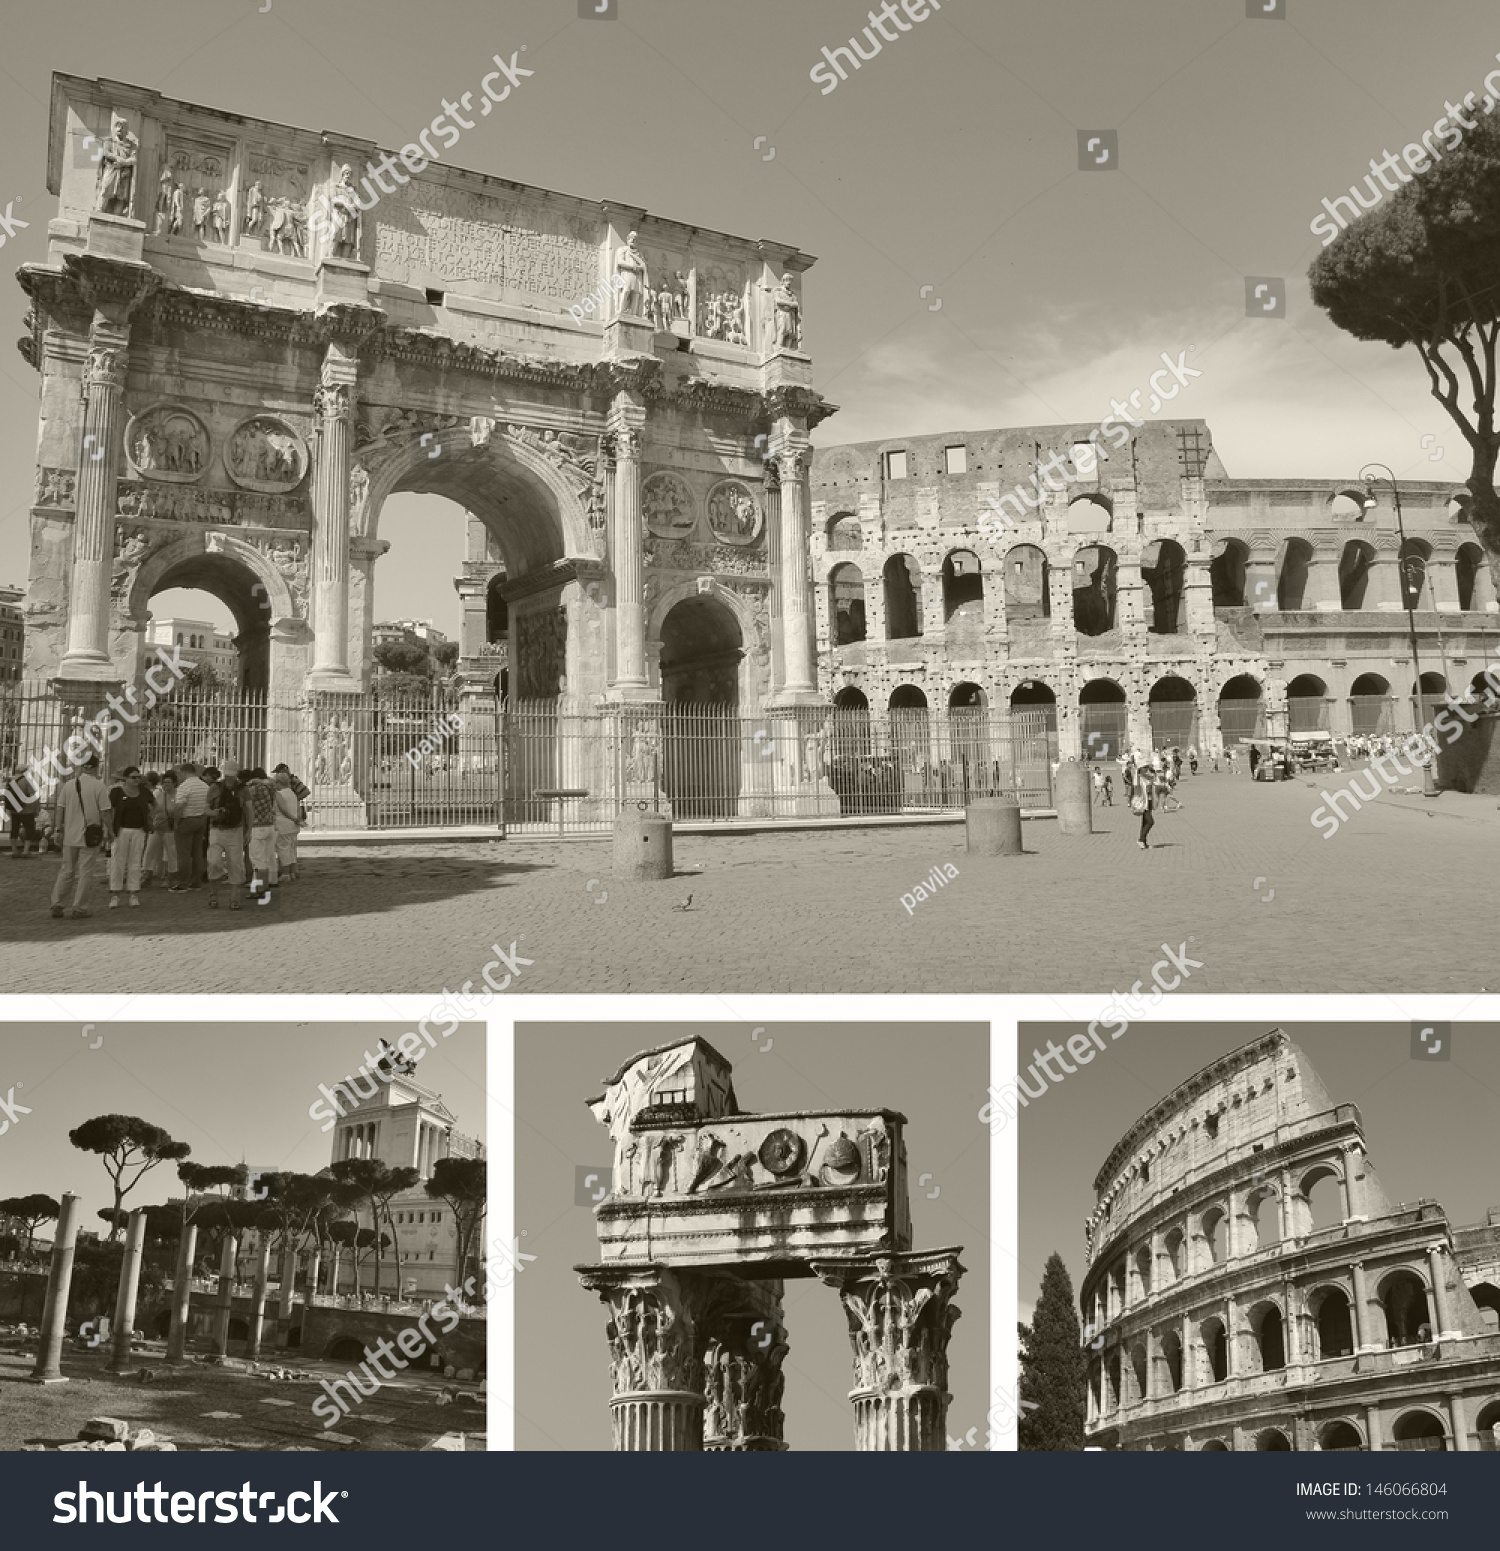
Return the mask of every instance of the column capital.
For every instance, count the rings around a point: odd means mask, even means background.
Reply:
[[[695,1321],[692,1301],[679,1275],[667,1267],[653,1264],[648,1266],[579,1268],[581,1285],[598,1295],[611,1314],[606,1329],[610,1352],[613,1393],[616,1399],[645,1392],[694,1394],[701,1405],[700,1375],[695,1358]]]
[[[947,1339],[961,1312],[951,1303],[963,1271],[956,1248],[920,1252],[864,1254],[834,1261],[811,1261],[812,1272],[838,1292],[848,1318],[857,1392],[887,1392],[922,1388],[947,1391]]]

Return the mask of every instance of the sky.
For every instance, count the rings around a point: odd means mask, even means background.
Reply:
[[[81,1196],[79,1228],[106,1232],[96,1212],[113,1204],[112,1188],[101,1157],[72,1146],[67,1133],[92,1117],[113,1113],[141,1116],[191,1145],[190,1161],[211,1165],[246,1163],[258,1170],[315,1173],[332,1162],[331,1137],[307,1112],[320,1099],[319,1084],[331,1084],[354,1072],[382,1036],[394,1044],[411,1026],[399,1023],[109,1023],[0,1024],[0,1094],[27,1108],[0,1136],[0,1197],[42,1193],[58,1199],[67,1191]],[[422,1059],[416,1078],[443,1096],[462,1133],[486,1139],[484,1026],[463,1025]],[[162,1203],[183,1193],[174,1162],[153,1167],[126,1199],[126,1209]],[[49,1237],[55,1225],[43,1224],[39,1235]]]
[[[613,1145],[586,1105],[631,1055],[699,1033],[732,1062],[736,1098],[744,1112],[891,1108],[907,1116],[906,1138],[914,1248],[962,1247],[963,1274],[955,1301],[961,1312],[950,1340],[950,1436],[986,1427],[989,1352],[989,1159],[987,1133],[972,1124],[972,1095],[989,1081],[989,1030],[986,1024],[631,1024],[520,1024],[516,1026],[516,1221],[535,1260],[516,1281],[516,1448],[608,1451],[610,1386],[604,1304],[582,1288],[572,1267],[600,1260],[592,1213],[574,1204],[575,1164],[610,1168]],[[847,1450],[853,1448],[852,1363],[846,1319],[835,1292],[814,1278],[786,1281],[784,1305],[789,1353],[784,1362],[786,1441],[795,1450]]]
[[[1361,1111],[1370,1161],[1392,1203],[1436,1197],[1456,1227],[1482,1222],[1489,1207],[1500,1205],[1500,1179],[1494,1168],[1495,1117],[1500,1103],[1500,1025],[1454,1024],[1449,1062],[1411,1059],[1411,1023],[1227,1023],[1132,1025],[1107,1051],[1019,1112],[1019,1319],[1029,1321],[1048,1254],[1061,1252],[1077,1292],[1086,1268],[1083,1222],[1096,1205],[1092,1182],[1115,1144],[1151,1106],[1216,1058],[1280,1026],[1308,1057],[1334,1104],[1354,1103]],[[1021,1024],[1017,1044],[1029,1066],[1032,1051],[1085,1031],[1086,1025]]]
[[[30,10],[0,63],[0,198],[31,224],[6,240],[9,268],[45,257],[47,105],[51,70],[141,83],[182,99],[399,145],[483,74],[493,53],[526,47],[532,77],[454,149],[459,164],[547,189],[631,203],[692,224],[791,243],[819,259],[804,280],[804,328],[819,391],[842,408],[816,432],[816,443],[1097,419],[1190,344],[1200,372],[1174,401],[1174,413],[1207,418],[1228,472],[1241,477],[1346,477],[1374,458],[1409,478],[1463,479],[1462,446],[1413,355],[1341,336],[1309,302],[1304,272],[1322,244],[1310,221],[1387,151],[1415,141],[1494,68],[1500,24],[1483,0],[1280,0],[1283,18],[1248,19],[1245,0],[1010,0],[947,0],[825,95],[809,71],[868,19],[861,0],[615,0],[615,20],[579,20],[577,0],[429,0],[420,32],[395,0],[269,0],[79,0]],[[453,635],[463,522],[445,501],[412,496],[410,510],[381,530],[397,544],[377,569],[376,617],[429,617]],[[14,352],[0,359],[0,580],[25,581],[35,433],[35,376]],[[1245,277],[1285,278],[1285,317],[1247,317]],[[1117,170],[1080,172],[1078,131],[1118,134]],[[177,597],[165,611],[205,613]]]

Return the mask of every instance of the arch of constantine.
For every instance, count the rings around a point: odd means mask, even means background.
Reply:
[[[382,161],[379,146],[176,101],[140,87],[54,75],[47,187],[59,198],[46,261],[19,272],[31,306],[22,352],[40,376],[40,419],[26,625],[26,675],[51,680],[75,724],[113,693],[143,701],[150,597],[165,588],[204,588],[234,613],[243,689],[274,707],[313,706],[311,722],[270,723],[261,759],[289,758],[328,787],[363,783],[364,772],[339,755],[370,682],[373,593],[383,505],[395,491],[442,493],[466,510],[484,539],[462,579],[468,679],[493,697],[484,612],[503,608],[510,694],[574,709],[708,699],[767,709],[787,752],[776,778],[817,797],[817,773],[802,768],[798,708],[819,706],[808,568],[808,432],[833,409],[815,393],[802,337],[800,278],[813,259],[782,243],[733,237],[622,205],[583,200],[432,162],[410,145],[382,162],[397,182],[367,205],[339,204],[351,169]],[[591,768],[581,753],[561,783],[606,794],[628,759]],[[308,210],[343,208],[340,225],[319,236]]]
[[[1090,1265],[1080,1292],[1089,1362],[1086,1437],[1095,1447],[1155,1450],[1493,1450],[1500,1425],[1500,1308],[1495,1225],[1455,1230],[1437,1201],[1391,1204],[1373,1170],[1357,1107],[1333,1102],[1305,1055],[1278,1029],[1207,1066],[1164,1098],[1117,1143],[1095,1180],[1097,1203],[1086,1224]],[[1315,1223],[1314,1194],[1328,1191],[1332,1226]]]
[[[738,1108],[730,1063],[701,1037],[642,1051],[624,1064],[589,1106],[615,1142],[611,1193],[594,1209],[601,1260],[576,1270],[607,1308],[613,1445],[619,1451],[783,1451],[782,1363],[789,1349],[781,1302],[784,1279],[815,1276],[837,1291],[847,1315],[853,1358],[854,1447],[874,1451],[942,1451],[946,1444],[948,1338],[960,1313],[953,1301],[962,1272],[958,1248],[912,1249],[903,1116],[891,1110],[752,1114]]]

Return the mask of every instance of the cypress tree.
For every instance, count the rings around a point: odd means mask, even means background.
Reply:
[[[1046,1263],[1032,1323],[1018,1326],[1021,1346],[1019,1395],[1021,1416],[1018,1427],[1018,1447],[1023,1450],[1083,1450],[1086,1407],[1087,1357],[1081,1345],[1081,1331],[1070,1277],[1061,1256],[1054,1251]]]

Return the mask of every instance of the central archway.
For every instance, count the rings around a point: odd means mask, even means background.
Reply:
[[[662,619],[660,665],[662,697],[665,702],[663,786],[676,819],[733,817],[737,813],[741,782],[738,704],[743,637],[736,615],[724,601],[711,595],[694,595],[674,603]]]

